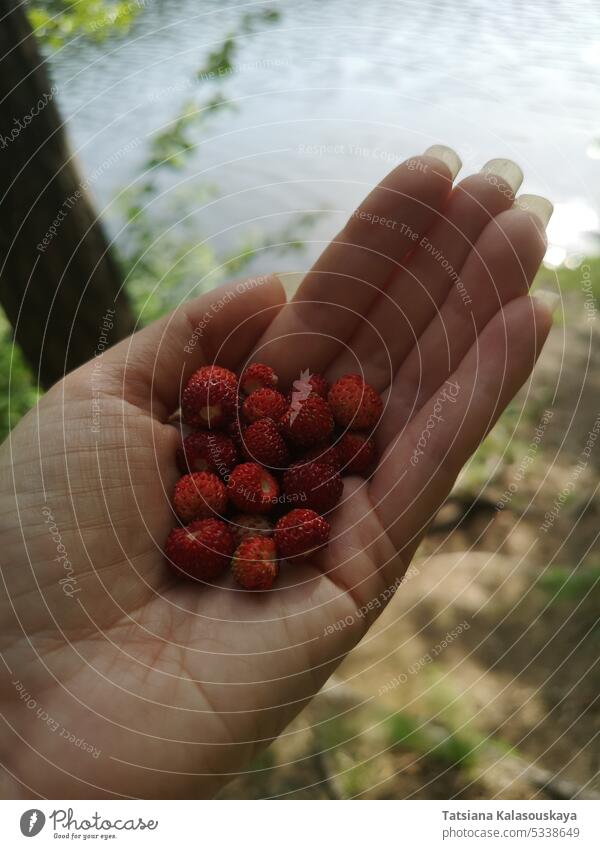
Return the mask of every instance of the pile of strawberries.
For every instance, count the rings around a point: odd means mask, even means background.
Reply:
[[[233,372],[215,365],[202,367],[193,374],[182,393],[181,418],[190,429],[176,457],[182,475],[173,492],[173,507],[182,524],[170,531],[164,551],[171,565],[179,572],[202,581],[214,580],[230,565],[236,582],[246,589],[261,590],[270,589],[279,571],[279,560],[303,558],[328,544],[330,525],[326,517],[341,499],[344,474],[367,475],[375,463],[375,446],[371,435],[382,413],[382,398],[357,374],[344,375],[330,386],[323,376],[304,372],[287,397],[276,388],[279,380],[271,367],[254,362],[244,370],[239,380]]]

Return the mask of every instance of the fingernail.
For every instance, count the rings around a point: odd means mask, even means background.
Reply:
[[[523,194],[518,197],[515,202],[515,207],[529,212],[535,215],[541,222],[545,230],[554,210],[553,204],[545,197],[531,194]]]
[[[456,176],[462,167],[462,161],[456,152],[449,147],[442,145],[432,145],[424,153],[424,155],[434,157],[442,161],[449,168],[451,175],[453,181]]]
[[[534,292],[531,296],[544,305],[553,317],[560,302],[560,295],[557,293],[549,290],[539,289]]]
[[[497,158],[489,161],[482,167],[481,173],[485,175],[491,174],[497,177],[504,183],[509,186],[513,194],[514,194],[523,182],[523,173],[520,167],[510,159]]]

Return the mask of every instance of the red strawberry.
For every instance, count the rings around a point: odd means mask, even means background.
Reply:
[[[331,466],[338,472],[341,466],[341,461],[337,443],[332,445],[322,445],[316,446],[303,453],[299,459],[305,462],[316,460],[322,463],[325,463]]]
[[[373,466],[375,459],[375,445],[374,441],[363,434],[355,432],[346,432],[340,439],[336,446],[340,460],[340,470],[342,474],[364,474]]]
[[[242,407],[244,415],[248,422],[253,422],[266,417],[277,420],[284,414],[288,406],[285,397],[278,391],[267,387],[253,391],[245,400]]]
[[[239,544],[233,556],[232,563],[232,569],[235,580],[243,587],[250,590],[267,590],[271,588],[278,573],[278,567],[276,547],[273,539],[262,536],[249,536]]]
[[[225,486],[215,474],[208,472],[199,472],[185,475],[177,482],[173,496],[173,505],[177,514],[182,521],[187,522],[194,520],[208,518],[215,513],[223,514],[227,504],[227,494]]]
[[[191,377],[186,386],[182,395],[181,409],[184,422],[191,426],[213,429],[223,427],[234,418],[237,407],[237,380],[232,371],[216,366],[206,366],[197,370]]]
[[[308,381],[311,385],[314,392],[325,399],[327,399],[329,388],[329,383],[321,374],[315,373],[310,376]]]
[[[300,461],[291,465],[283,476],[283,490],[286,502],[301,501],[305,506],[323,514],[334,508],[340,499],[343,488],[342,478],[330,465],[317,461],[306,462]]]
[[[269,418],[263,418],[248,426],[244,431],[243,437],[244,443],[244,453],[251,460],[262,465],[278,469],[285,467],[289,460],[289,454],[287,446],[274,421]]]
[[[288,410],[279,422],[281,431],[284,437],[297,447],[310,447],[326,441],[332,432],[334,425],[332,414],[326,401],[318,395],[312,394],[304,401],[293,400]]]
[[[208,581],[218,576],[228,565],[235,546],[234,537],[224,522],[214,519],[205,519],[200,521],[196,521],[184,528],[174,528],[168,536],[165,547],[165,554],[174,569],[188,576],[199,580]]]
[[[278,382],[278,378],[273,369],[269,366],[258,363],[251,363],[243,372],[240,381],[240,388],[243,393],[248,395],[257,390],[266,387],[272,388],[276,386]]]
[[[227,487],[227,492],[230,500],[239,510],[258,513],[267,513],[276,505],[279,494],[279,485],[273,476],[258,464],[249,462],[238,465],[230,475]]]
[[[350,374],[342,377],[333,384],[328,395],[329,406],[337,423],[343,427],[348,427],[353,430],[369,429],[375,426],[381,415],[383,407],[383,402],[377,392],[358,375]]]
[[[273,530],[273,525],[265,516],[257,514],[236,514],[230,521],[230,528],[236,540],[238,546],[247,536],[270,536]]]
[[[189,472],[210,471],[223,475],[228,474],[238,462],[237,452],[233,440],[219,432],[199,431],[191,433],[184,439],[182,448],[178,448],[176,458],[179,469],[184,474]]]
[[[234,372],[224,367],[219,366],[213,363],[211,366],[201,367],[200,371],[204,368],[212,373],[213,378],[220,381],[234,383],[237,387],[237,377]]]
[[[330,532],[330,525],[325,519],[312,510],[308,509],[294,509],[279,519],[275,528],[275,539],[278,551],[281,557],[287,558],[306,555],[327,544]]]

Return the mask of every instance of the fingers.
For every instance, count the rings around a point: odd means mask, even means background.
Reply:
[[[196,368],[214,362],[234,369],[249,353],[286,300],[280,280],[274,276],[253,278],[221,287],[185,304],[109,350],[104,356],[102,377],[133,403],[150,410],[158,418],[165,420],[178,405],[181,387]],[[88,371],[95,368],[92,362],[84,367]]]
[[[333,240],[307,275],[294,298],[269,329],[263,340],[261,358],[278,367],[282,380],[288,382],[297,376],[298,364],[321,372],[350,336],[392,274],[414,246],[413,233],[425,233],[446,203],[454,177],[461,163],[455,159],[449,166],[435,156],[426,155],[406,161],[387,176],[368,196],[352,215],[339,235]]]
[[[388,285],[359,326],[347,349],[342,351],[330,369],[333,376],[356,370],[356,362],[364,364],[366,380],[382,392],[391,382],[390,368],[394,371],[407,355],[452,288],[454,273],[460,274],[463,264],[486,225],[499,214],[512,206],[515,194],[523,179],[521,169],[508,159],[495,159],[487,163],[479,174],[469,176],[454,188],[443,214],[433,224],[428,233],[419,233],[407,267],[395,271]]]
[[[448,295],[400,367],[394,380],[403,391],[393,394],[393,402],[388,407],[382,429],[383,438],[389,437],[416,413],[435,390],[453,372],[473,343],[478,333],[487,323],[498,309],[511,300],[527,293],[544,254],[546,245],[544,223],[536,214],[513,208],[500,214],[487,224],[465,262],[461,274],[453,280]]]
[[[428,523],[450,491],[458,473],[512,398],[530,374],[551,326],[551,314],[546,306],[534,298],[522,297],[512,301],[495,315],[484,329],[447,383],[440,387],[383,456],[371,488],[371,501],[392,541],[407,563],[414,552]],[[401,391],[397,384],[393,391]]]

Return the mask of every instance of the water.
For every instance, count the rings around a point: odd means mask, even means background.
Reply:
[[[463,173],[479,168],[489,158],[505,155],[516,160],[527,174],[522,191],[545,194],[557,207],[549,232],[548,263],[572,262],[574,252],[596,250],[600,195],[600,5],[594,0],[525,3],[509,0],[488,3],[481,0],[398,2],[391,0],[286,0],[267,4],[281,12],[280,21],[240,40],[236,73],[219,84],[192,81],[209,50],[218,46],[243,12],[261,5],[189,0],[147,0],[130,35],[96,45],[77,40],[52,56],[53,77],[60,90],[59,101],[84,175],[103,169],[90,188],[116,238],[121,221],[111,198],[138,175],[147,136],[172,121],[186,98],[208,96],[221,86],[232,100],[236,111],[225,111],[198,129],[193,165],[168,183],[167,194],[179,183],[187,186],[200,237],[229,250],[248,232],[274,231],[298,212],[321,210],[307,250],[312,257],[339,228],[359,198],[397,162],[439,141],[453,146],[463,158]],[[218,186],[222,198],[207,202],[199,190],[207,181]],[[266,267],[274,260],[266,253],[261,260]]]

